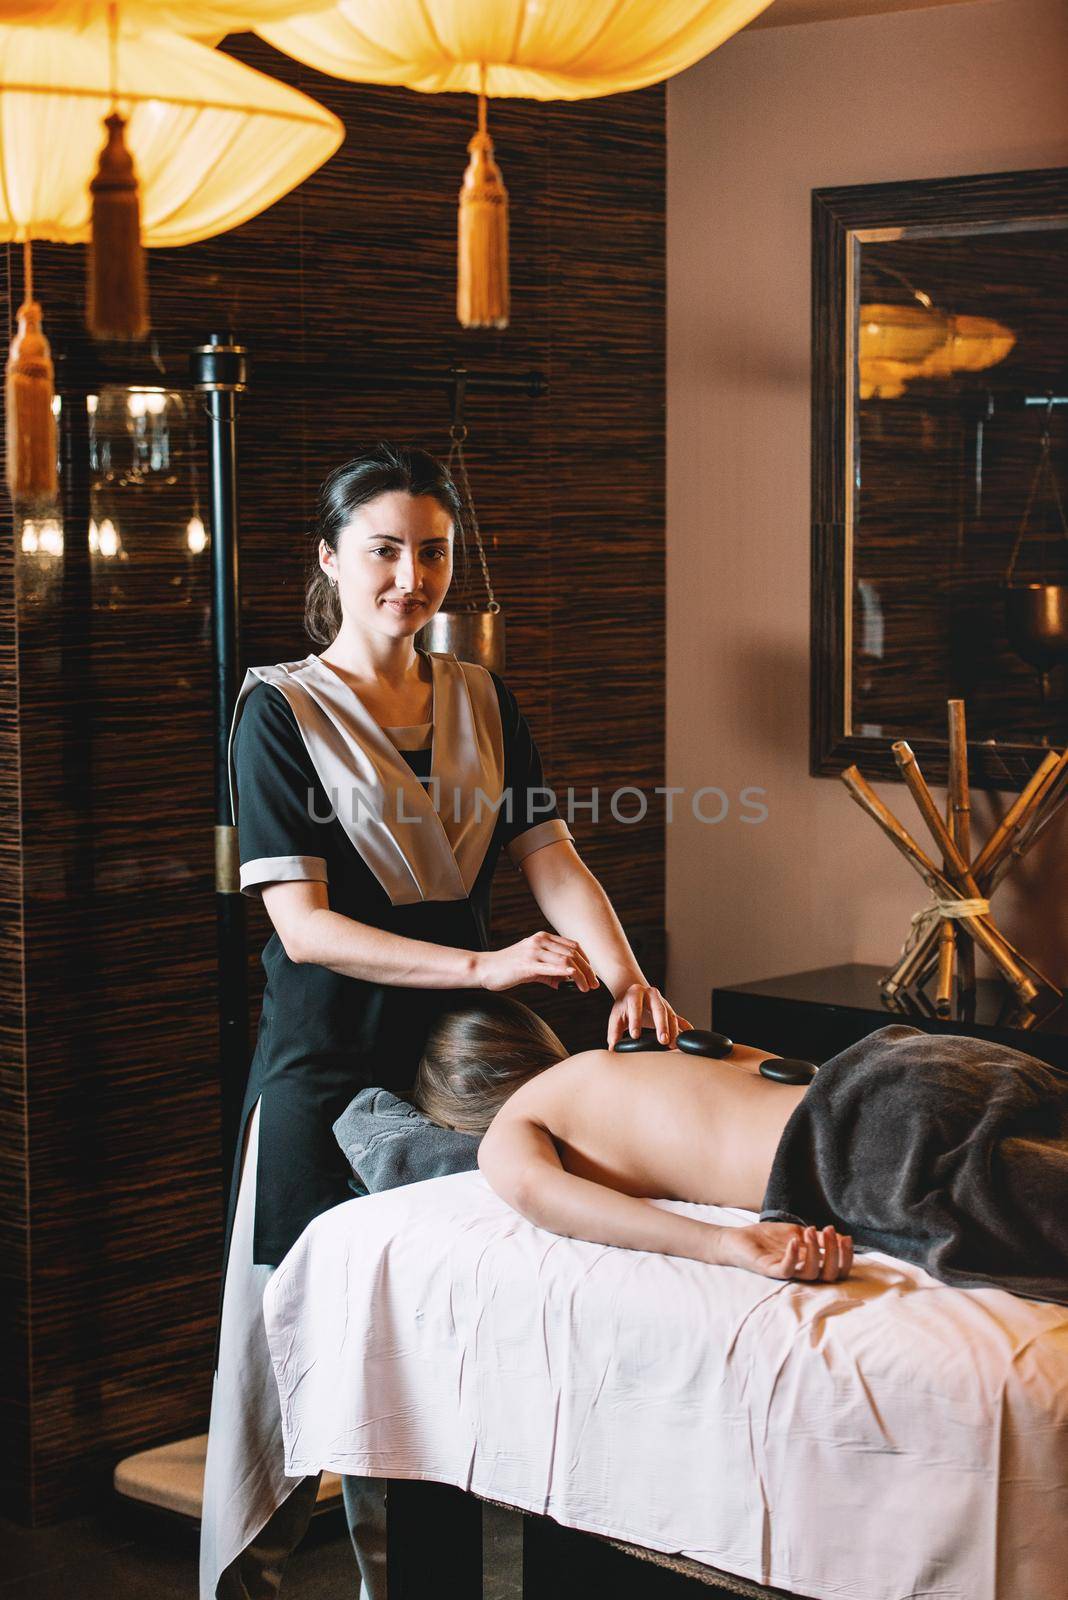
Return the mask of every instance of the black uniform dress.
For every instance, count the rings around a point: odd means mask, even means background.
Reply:
[[[230,739],[232,793],[239,834],[242,893],[260,895],[264,883],[300,879],[325,883],[330,909],[363,923],[418,940],[471,950],[488,949],[492,878],[502,847],[515,864],[541,846],[572,836],[545,784],[539,753],[515,697],[497,674],[444,653],[427,653],[433,676],[433,746],[428,750],[399,752],[350,687],[318,657],[248,671],[239,698]],[[266,979],[261,1020],[242,1113],[242,1129],[258,1106],[258,1140],[252,1256],[255,1265],[275,1267],[313,1217],[352,1196],[347,1166],[330,1128],[361,1086],[410,1087],[430,1022],[456,992],[418,989],[345,976],[321,965],[293,963],[274,933],[261,953]],[[239,1140],[227,1226],[227,1256],[240,1187],[242,1164]],[[247,1530],[257,1518],[247,1506],[239,1524]],[[212,1581],[202,1576],[202,1594],[215,1591]]]

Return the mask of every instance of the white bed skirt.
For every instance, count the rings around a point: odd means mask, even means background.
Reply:
[[[260,1111],[258,1100],[249,1124],[222,1302],[218,1367],[214,1377],[204,1487],[200,1550],[200,1600],[229,1600],[248,1592],[242,1579],[231,1573],[220,1590],[220,1579],[236,1558],[258,1539],[255,1590],[257,1597],[277,1592],[284,1561],[301,1536],[313,1509],[319,1474],[286,1476],[279,1398],[264,1327],[262,1296],[276,1268],[253,1264],[253,1232]],[[265,1538],[262,1533],[281,1506],[289,1501],[287,1515],[277,1518]]]

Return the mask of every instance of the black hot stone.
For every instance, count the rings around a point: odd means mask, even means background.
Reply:
[[[638,1038],[633,1038],[628,1034],[623,1036],[614,1046],[615,1051],[621,1053],[644,1051],[662,1051],[669,1048],[660,1042],[655,1031],[650,1029],[644,1029]]]
[[[797,1058],[775,1058],[760,1062],[759,1072],[767,1078],[780,1083],[795,1085],[807,1084],[811,1082],[818,1069],[815,1063]]]
[[[733,1041],[726,1035],[713,1031],[696,1029],[679,1032],[676,1043],[681,1051],[716,1058],[724,1058],[729,1056],[733,1049]]]

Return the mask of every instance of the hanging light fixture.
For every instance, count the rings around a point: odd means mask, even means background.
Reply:
[[[338,118],[305,95],[189,38],[152,31],[133,33],[116,27],[114,10],[88,0],[93,20],[82,28],[0,24],[0,242],[90,243],[94,208],[106,235],[91,278],[90,309],[97,333],[138,337],[148,330],[147,306],[141,291],[140,245],[163,247],[192,243],[233,228],[259,213],[302,181],[336,150],[345,131]],[[20,504],[36,504],[55,495],[54,436],[48,435],[51,364],[39,306],[32,297],[32,272],[27,248],[26,291],[7,371],[8,402],[7,477],[12,496]],[[124,271],[99,271],[104,262],[121,262]],[[105,121],[108,129],[104,160],[100,156]]]
[[[949,379],[959,372],[981,372],[1003,361],[1015,346],[1016,336],[1010,329],[991,318],[943,313],[916,305],[868,303],[860,306],[858,348],[860,397],[891,399],[903,395],[909,383],[922,379]]]
[[[124,30],[135,32],[145,30],[180,34],[204,40],[217,40],[232,32],[243,31],[305,12],[322,9],[323,0],[121,0],[121,13]],[[9,24],[45,26],[79,30],[103,15],[106,9],[106,0],[2,0],[3,21]]]
[[[463,91],[479,95],[478,128],[469,145],[470,161],[460,195],[457,311],[463,326],[508,326],[507,193],[487,128],[486,97],[580,100],[644,87],[670,77],[709,53],[767,8],[769,0],[586,0],[578,6],[571,0],[342,0],[329,9],[256,26],[271,45],[324,73],[355,81],[397,85],[428,93]]]
[[[148,247],[174,247],[209,238],[249,220],[299,184],[337,149],[345,132],[339,119],[308,96],[192,39],[156,31],[126,33],[118,34],[115,92],[128,117],[124,138],[139,179],[142,240]],[[89,243],[91,215],[90,182],[97,166],[104,122],[111,110],[111,37],[105,20],[80,29],[0,25],[0,241],[35,239],[64,243]]]

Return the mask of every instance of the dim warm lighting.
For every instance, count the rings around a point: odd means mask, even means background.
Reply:
[[[345,132],[339,118],[304,94],[188,37],[155,31],[127,32],[124,11],[115,69],[118,103],[128,118],[125,139],[139,177],[141,240],[147,247],[183,245],[214,236],[249,220],[300,183],[335,152]],[[103,136],[103,121],[111,109],[109,34],[105,19],[95,17],[86,27],[0,24],[0,241],[33,239],[84,244],[90,240],[90,181],[97,167]],[[98,8],[88,0],[81,9],[92,17]]]
[[[872,304],[859,307],[859,386],[861,399],[898,398],[905,393],[908,383],[923,378],[950,378],[957,372],[980,372],[1004,360],[1017,342],[1011,330],[992,319],[963,315],[948,315],[910,305]],[[931,297],[919,290],[913,294],[924,307],[931,308]]]
[[[478,122],[467,145],[469,160],[458,195],[456,317],[464,327],[507,327],[510,319],[509,256],[509,201],[505,172],[498,164],[488,123],[487,98],[514,97],[570,101],[634,90],[668,79],[717,48],[768,7],[770,0],[587,0],[580,4],[534,0],[340,0],[327,9],[257,26],[257,31],[274,47],[323,73],[355,82],[395,85],[426,93],[465,91],[478,97]]]
[[[91,521],[89,527],[89,547],[91,552],[104,558],[113,558],[121,552],[121,541],[113,521],[108,517],[101,522]]]
[[[129,391],[127,402],[127,409],[132,417],[137,418],[162,415],[166,408],[167,396],[163,389],[144,389],[134,388]]]
[[[1010,329],[989,318],[961,315],[949,317],[950,326],[946,341],[921,362],[919,376],[948,377],[957,371],[977,372],[988,369],[1004,360],[1015,346],[1016,337]]]
[[[20,545],[22,552],[26,554],[43,554],[56,557],[63,553],[63,537],[62,528],[58,519],[49,517],[39,520],[27,519],[22,523]]]
[[[39,546],[41,550],[50,555],[59,556],[63,551],[63,535],[59,521],[54,518],[49,518],[42,521],[39,525]]]
[[[486,95],[574,100],[632,90],[670,78],[718,47],[766,9],[771,0],[649,0],[621,5],[618,0],[583,0],[583,5],[544,5],[535,0],[342,0],[329,9],[257,27],[259,34],[277,48],[325,73],[356,81],[399,85],[429,93],[463,90],[477,94],[484,67]]]

